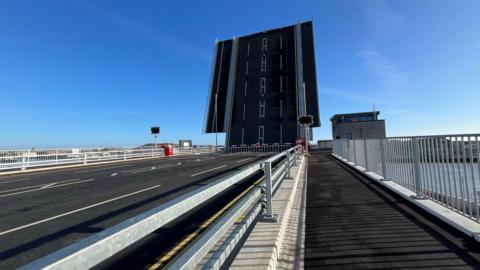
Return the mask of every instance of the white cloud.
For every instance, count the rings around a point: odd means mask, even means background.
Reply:
[[[320,94],[329,96],[349,101],[358,102],[356,103],[368,104],[370,107],[375,101],[375,103],[379,102],[378,98],[374,97],[370,97],[365,94],[365,91],[359,91],[327,87],[320,87]]]
[[[211,52],[203,48],[191,44],[166,32],[160,31],[154,28],[111,11],[93,4],[87,1],[79,1],[78,3],[88,11],[97,15],[112,24],[123,28],[135,33],[140,36],[170,50],[177,51],[185,55],[206,60],[211,60]]]
[[[381,0],[361,0],[359,2],[363,9],[363,13],[365,22],[369,33],[374,39],[381,39],[393,35],[394,30],[398,29],[405,24],[406,20],[404,16],[394,11],[387,1]]]
[[[357,54],[364,62],[370,72],[382,87],[379,92],[383,95],[385,99],[398,98],[403,100],[395,100],[398,102],[404,101],[412,96],[415,86],[408,72],[402,70],[392,61],[377,51],[371,50],[365,50],[358,53]]]

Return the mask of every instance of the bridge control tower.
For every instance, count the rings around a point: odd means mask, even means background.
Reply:
[[[311,21],[226,40],[216,42],[214,59],[211,79],[209,99],[204,129],[206,133],[226,132],[226,145],[272,144],[276,143],[283,144],[289,143],[294,144],[296,140],[305,138],[304,130],[297,122],[297,117],[305,115],[314,115],[314,121],[312,127],[320,127],[314,43],[313,25]]]

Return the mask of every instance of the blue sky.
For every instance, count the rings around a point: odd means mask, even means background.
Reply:
[[[214,143],[214,136],[201,134],[215,38],[224,39],[313,19],[315,27],[317,70],[323,127],[315,130],[315,139],[331,138],[329,117],[336,113],[372,110],[374,103],[386,120],[388,136],[480,132],[480,2],[475,0],[453,1],[442,0],[364,1],[331,0],[313,1],[194,1],[53,0],[47,1],[1,0],[0,6],[0,148],[69,146],[136,145],[151,141],[148,127],[158,123],[161,127],[161,140],[175,142],[179,139],[193,139],[196,144]]]

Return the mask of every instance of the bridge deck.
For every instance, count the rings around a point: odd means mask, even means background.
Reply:
[[[393,269],[416,268],[449,269],[469,269],[480,268],[480,244],[456,231],[397,196],[386,191],[379,186],[330,157],[328,152],[313,152],[310,159],[307,192],[305,251],[305,267],[319,269]]]

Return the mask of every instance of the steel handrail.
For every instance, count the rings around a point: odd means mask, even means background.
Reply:
[[[260,210],[259,206],[268,203],[261,200],[263,197],[259,189],[265,189],[266,180],[264,178],[255,188],[244,195],[242,199],[238,202],[222,217],[186,250],[176,257],[173,262],[166,266],[169,269],[193,269],[205,256],[233,225],[236,220],[245,212],[249,212],[246,216],[247,228],[253,221],[254,217],[258,215]],[[292,160],[285,159],[282,163],[276,166],[275,171],[272,175],[272,182],[276,182],[271,192],[275,193],[286,175],[285,170],[285,166],[293,166]],[[215,253],[223,255],[212,256],[207,262],[206,267],[219,269],[224,262],[224,260],[234,248],[230,246],[230,248],[223,250],[221,248]],[[236,245],[246,231],[246,227],[236,231],[235,237],[231,239],[227,239],[225,244],[228,245]],[[285,152],[290,151],[295,148],[293,148],[271,158],[265,160],[262,162],[271,162],[272,158],[278,157],[286,154]],[[291,157],[293,159],[297,158],[300,151]]]
[[[21,269],[83,269],[93,267],[113,256],[141,239],[151,233],[183,215],[191,210],[230,188],[233,185],[255,174],[262,168],[261,164],[266,160],[269,162],[275,161],[285,155],[290,149],[272,157],[246,166],[239,171],[231,173],[207,185],[180,196],[166,203],[128,219],[101,232],[88,237],[39,259],[20,268]]]

